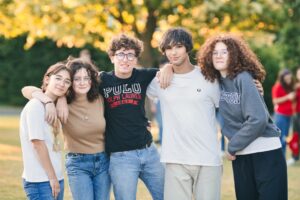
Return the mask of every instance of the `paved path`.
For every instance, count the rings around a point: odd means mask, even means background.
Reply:
[[[22,108],[20,107],[16,107],[4,106],[0,106],[0,116],[11,116],[20,115]]]

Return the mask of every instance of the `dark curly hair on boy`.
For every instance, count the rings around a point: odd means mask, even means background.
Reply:
[[[134,37],[131,37],[127,35],[123,34],[122,34],[113,38],[108,48],[107,52],[109,56],[114,56],[116,51],[117,51],[123,48],[127,50],[132,49],[135,51],[135,56],[138,57],[140,56],[143,50],[143,42],[140,40]]]

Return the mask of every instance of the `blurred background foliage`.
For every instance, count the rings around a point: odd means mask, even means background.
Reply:
[[[191,57],[193,61],[195,53],[208,36],[218,33],[230,31],[241,35],[247,40],[266,68],[267,76],[264,83],[265,97],[268,107],[272,110],[270,91],[276,79],[277,73],[280,68],[285,67],[295,70],[300,63],[300,0],[185,0],[41,0],[0,0],[0,89],[0,104],[22,105],[25,101],[20,95],[20,88],[25,85],[40,85],[41,79],[45,70],[49,65],[61,60],[66,59],[69,55],[78,56],[80,50],[86,48],[90,50],[92,58],[101,70],[111,70],[112,66],[105,52],[108,43],[113,36],[122,32],[136,36],[144,42],[144,52],[140,61],[141,65],[147,67],[156,66],[161,56],[157,48],[162,34],[171,27],[182,26],[190,30],[194,38],[195,49]]]

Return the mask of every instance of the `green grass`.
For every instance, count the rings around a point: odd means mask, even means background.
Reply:
[[[25,195],[23,191],[22,184],[21,173],[22,175],[22,157],[20,148],[19,135],[18,131],[19,127],[19,117],[0,117],[0,186],[0,200],[26,200]],[[224,160],[224,167],[222,181],[222,200],[231,200],[235,199],[232,173],[231,164],[229,161]],[[299,188],[300,184],[300,162],[288,168],[289,196],[289,200],[298,200],[300,196],[300,192]],[[152,199],[147,190],[142,182],[139,182],[138,189],[137,200],[150,200]],[[65,179],[65,199],[70,200],[71,196],[68,187],[67,179]]]

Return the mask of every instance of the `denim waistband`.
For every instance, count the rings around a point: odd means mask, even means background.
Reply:
[[[66,157],[78,157],[91,158],[98,157],[107,156],[106,152],[100,152],[92,154],[78,153],[70,152],[66,154]]]

